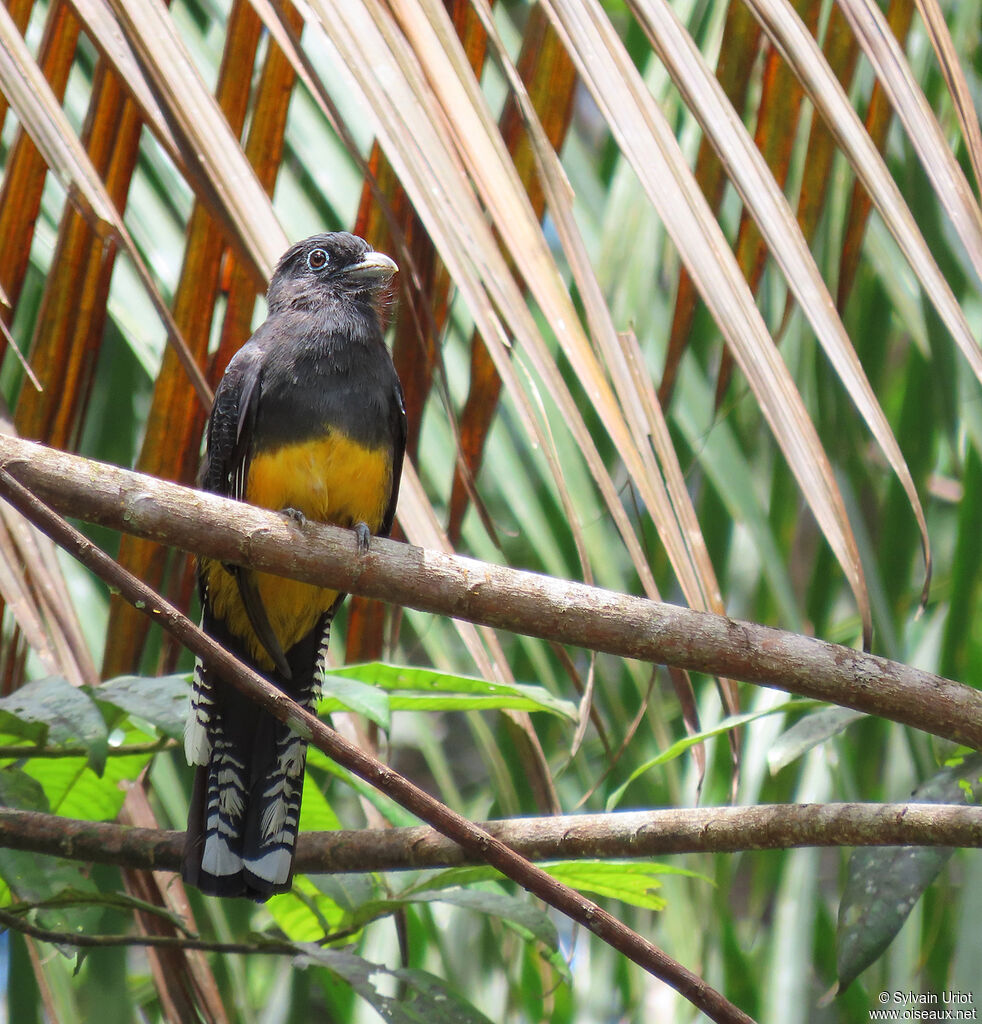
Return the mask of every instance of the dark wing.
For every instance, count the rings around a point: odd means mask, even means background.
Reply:
[[[203,488],[224,496],[244,501],[247,476],[251,454],[251,442],[260,393],[262,350],[250,344],[242,348],[230,363],[217,389],[208,426],[206,454],[202,469],[201,482]]]
[[[385,511],[378,535],[384,537],[389,535],[394,519],[399,491],[407,437],[407,418],[402,389],[399,380],[395,377],[394,390],[390,405],[390,426],[393,445],[392,484],[389,502]]]
[[[242,348],[232,360],[217,390],[208,429],[206,458],[202,473],[202,485],[205,489],[239,500],[245,500],[253,437],[261,389],[263,350],[254,340]],[[235,576],[242,601],[253,629],[278,670],[286,680],[292,678],[289,665],[270,623],[251,571],[239,566],[228,566],[229,571]]]

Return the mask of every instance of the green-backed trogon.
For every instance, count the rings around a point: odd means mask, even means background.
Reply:
[[[231,361],[217,390],[209,420],[200,483],[203,489],[289,514],[302,525],[305,519],[356,529],[362,550],[372,535],[388,536],[394,517],[406,440],[406,418],[400,384],[384,341],[378,303],[397,265],[354,235],[342,232],[316,235],[293,246],[280,260],[268,289],[268,317]],[[263,899],[291,888],[307,743],[199,661],[184,742],[189,763],[197,766],[183,869],[183,878],[208,894]],[[204,630],[308,709],[313,708],[327,652],[332,619],[345,594],[202,557],[197,572]]]

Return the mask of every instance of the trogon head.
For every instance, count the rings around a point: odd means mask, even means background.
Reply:
[[[316,308],[328,301],[354,300],[372,303],[385,288],[398,268],[389,257],[375,251],[361,238],[346,232],[334,232],[311,236],[290,248],[279,261],[267,293],[270,313],[289,308]]]

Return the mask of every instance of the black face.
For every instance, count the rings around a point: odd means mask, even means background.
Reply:
[[[363,239],[346,232],[335,232],[312,236],[294,245],[280,260],[268,290],[268,302],[271,310],[287,307],[307,307],[346,297],[364,297],[367,301],[384,288],[397,269],[395,263],[384,254],[375,253]]]

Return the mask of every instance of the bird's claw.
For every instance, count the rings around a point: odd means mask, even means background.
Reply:
[[[371,538],[371,531],[365,522],[358,522],[353,528],[356,535],[356,541],[359,555],[365,555],[369,550]]]
[[[288,507],[280,510],[280,514],[294,522],[297,526],[302,528],[306,523],[306,515],[300,510],[292,507]]]

